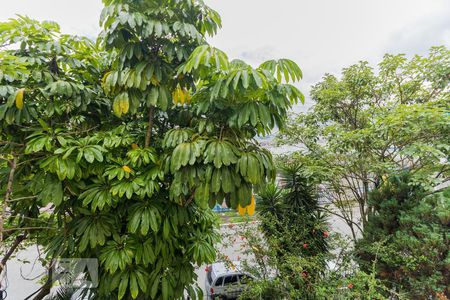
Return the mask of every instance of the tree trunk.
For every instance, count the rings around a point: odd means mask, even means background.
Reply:
[[[150,106],[149,110],[148,121],[148,125],[145,140],[145,147],[149,147],[150,145],[152,133],[153,124],[154,120],[154,112],[155,108],[154,106]]]
[[[26,239],[27,234],[26,233],[18,236],[17,236],[13,244],[9,250],[6,253],[2,259],[0,263],[0,274],[3,272],[4,268],[4,267],[9,259],[13,254],[18,247],[22,241]]]

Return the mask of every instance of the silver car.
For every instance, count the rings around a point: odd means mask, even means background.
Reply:
[[[207,267],[207,274],[205,282],[205,287],[207,299],[225,299],[227,300],[236,299],[240,296],[246,285],[249,281],[255,278],[251,275],[241,271],[240,264],[239,262],[217,262]]]

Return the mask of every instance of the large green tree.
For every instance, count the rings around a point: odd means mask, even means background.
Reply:
[[[322,81],[312,87],[311,95],[315,105],[309,112],[300,114],[291,120],[281,136],[281,142],[299,145],[305,150],[291,155],[318,178],[322,180],[322,196],[334,204],[332,211],[345,219],[350,227],[354,238],[364,229],[374,205],[368,202],[370,190],[378,186],[385,175],[405,169],[409,169],[413,175],[413,180],[430,189],[449,179],[449,149],[450,125],[448,112],[450,97],[449,91],[450,51],[444,47],[433,47],[427,57],[417,56],[409,59],[404,55],[386,55],[375,70],[364,61],[344,69],[341,78],[329,74],[325,75]]]
[[[200,290],[192,288],[196,280],[193,266],[213,261],[215,257],[214,243],[218,240],[214,218],[207,206],[225,200],[232,208],[249,205],[252,191],[273,178],[275,171],[270,153],[259,146],[254,137],[268,133],[275,126],[282,128],[289,107],[304,97],[289,81],[300,80],[302,71],[290,60],[267,61],[256,69],[238,60],[230,61],[224,53],[208,45],[204,38],[215,33],[220,26],[219,15],[200,1],[128,1],[106,0],[101,19],[104,29],[96,45],[87,39],[60,34],[57,24],[47,22],[41,23],[23,17],[0,24],[0,83],[1,165],[2,217],[0,221],[5,262],[23,240],[35,241],[44,246],[50,268],[57,257],[99,257],[100,288],[94,292],[100,299],[178,299],[186,292],[195,297]],[[53,277],[49,268],[49,278],[35,297],[40,299],[49,293]]]
[[[374,263],[379,278],[390,288],[397,291],[409,299],[428,299],[436,297],[440,293],[448,297],[450,293],[450,271],[449,267],[450,257],[450,189],[448,188],[441,192],[429,194],[421,187],[411,182],[411,174],[405,173],[390,176],[378,188],[370,193],[369,202],[374,206],[374,210],[369,216],[363,237],[357,244],[357,251],[359,255],[361,265],[367,269],[371,269]]]

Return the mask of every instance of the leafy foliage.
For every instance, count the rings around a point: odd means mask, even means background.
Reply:
[[[373,207],[368,201],[368,193],[379,185],[384,175],[408,169],[414,174],[413,180],[428,190],[449,179],[448,151],[450,125],[448,110],[449,96],[449,71],[450,51],[444,47],[432,47],[428,57],[416,56],[409,60],[403,55],[385,55],[376,72],[365,61],[344,69],[341,78],[328,74],[312,88],[311,95],[315,103],[310,112],[301,114],[292,119],[280,136],[280,142],[284,143],[302,145],[306,151],[292,155],[295,160],[303,163],[305,168],[322,180],[324,197],[341,210],[341,215],[345,216],[352,230],[354,239],[364,227]],[[354,202],[358,204],[362,226],[357,226],[358,221],[351,218]]]
[[[7,195],[3,201],[5,226],[11,234],[4,237],[10,242],[22,230],[35,237],[44,245],[49,260],[59,257],[99,257],[99,288],[96,296],[103,299],[180,299],[185,292],[193,298],[202,297],[200,289],[195,286],[194,266],[215,261],[214,245],[218,239],[215,218],[207,207],[225,200],[231,208],[250,204],[253,189],[257,189],[275,176],[271,154],[256,142],[256,135],[269,133],[274,126],[282,127],[289,108],[304,97],[295,87],[274,77],[273,73],[279,68],[292,79],[299,79],[302,73],[293,62],[284,60],[254,69],[242,62],[229,61],[224,53],[207,45],[205,35],[213,35],[220,26],[220,16],[200,1],[131,1],[105,0],[101,20],[104,29],[96,45],[88,39],[60,34],[57,24],[47,22],[42,23],[23,17],[0,24],[0,132],[1,136],[0,173],[13,175],[13,188],[8,188],[8,176],[2,176],[0,180],[2,194]]]
[[[449,241],[448,237],[450,221],[449,209],[450,199],[449,189],[426,196],[425,191],[411,182],[411,174],[405,173],[387,179],[378,189],[371,192],[369,201],[374,205],[374,210],[369,217],[368,225],[365,230],[363,238],[357,243],[357,248],[364,266],[371,265],[374,260],[378,276],[389,286],[403,293],[410,299],[418,299],[435,297],[437,293],[450,294],[448,287],[450,283],[448,274],[449,248]]]
[[[312,179],[304,174],[300,165],[291,164],[282,166],[279,176],[283,190],[271,183],[258,194],[258,206],[260,210],[261,230],[267,242],[269,257],[274,255],[275,267],[278,273],[277,278],[265,287],[266,291],[260,294],[266,297],[281,296],[297,298],[304,298],[313,297],[315,292],[311,284],[318,279],[326,267],[324,259],[328,251],[327,242],[328,234],[325,215],[319,206],[316,191],[317,187]],[[259,286],[260,282],[255,284]]]

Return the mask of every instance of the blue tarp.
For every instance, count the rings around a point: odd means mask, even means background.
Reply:
[[[212,210],[215,212],[224,212],[232,210],[229,208],[225,208],[218,204],[216,204]]]

